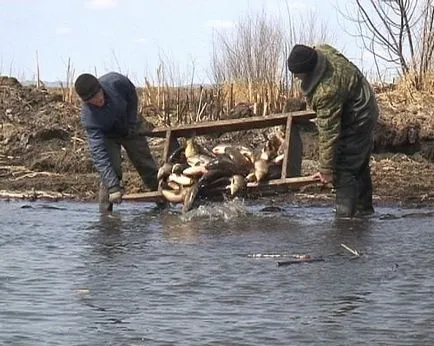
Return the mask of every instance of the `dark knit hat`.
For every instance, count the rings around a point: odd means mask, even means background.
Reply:
[[[287,60],[288,68],[293,74],[300,73],[305,73],[312,72],[316,65],[318,57],[317,53],[315,49],[301,44],[296,44],[293,48]]]
[[[92,98],[101,88],[100,84],[97,78],[94,76],[90,74],[84,73],[86,74],[82,74],[76,79],[75,84],[75,89],[77,93],[83,101],[86,101]]]

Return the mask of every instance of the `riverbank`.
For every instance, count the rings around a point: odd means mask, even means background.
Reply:
[[[62,96],[55,92],[22,86],[14,79],[2,79],[0,83],[0,111],[1,117],[0,140],[0,198],[37,198],[66,199],[90,201],[94,200],[98,185],[98,178],[89,155],[86,136],[79,119],[79,105],[62,101]],[[404,98],[398,93],[378,94],[381,111],[380,119],[376,134],[375,151],[371,163],[375,197],[377,201],[401,203],[434,203],[434,164],[424,155],[425,149],[434,144],[434,98],[429,95],[420,94],[410,99]],[[302,176],[315,173],[317,155],[316,132],[311,129],[304,129],[302,133],[304,147]],[[330,201],[333,197],[331,190],[315,186],[309,186],[285,197],[299,202]],[[139,177],[125,155],[123,164],[126,193],[133,193],[145,191]],[[219,140],[232,142],[239,140],[253,145],[260,145],[266,131],[257,130],[223,135]],[[163,139],[152,138],[149,144],[157,162],[161,164]],[[147,122],[157,125],[158,117],[144,117]],[[204,144],[211,141],[215,143],[216,139],[203,138]]]
[[[374,198],[377,203],[385,205],[393,204],[412,205],[425,205],[434,204],[434,164],[428,162],[419,154],[410,155],[402,154],[374,154],[371,159],[371,168],[374,187]],[[31,171],[27,166],[8,166],[9,173],[5,174],[4,160],[0,160],[1,164],[2,176],[0,183],[0,198],[7,199],[46,199],[55,200],[66,199],[80,201],[95,201],[99,181],[97,173],[61,173],[41,171]],[[334,199],[333,191],[328,187],[317,185],[302,188],[274,198],[306,204],[321,203],[329,203]],[[126,158],[124,164],[124,181],[127,194],[146,191],[137,172],[131,166]],[[302,165],[302,175],[309,175],[316,172],[317,161],[305,159]],[[151,146],[153,152],[162,152],[161,146]]]

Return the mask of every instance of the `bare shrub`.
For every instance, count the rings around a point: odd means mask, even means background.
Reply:
[[[301,16],[295,18],[292,14],[288,6],[287,23],[269,17],[263,12],[256,15],[248,15],[241,19],[236,26],[234,32],[216,33],[213,44],[212,69],[214,81],[218,85],[222,85],[225,90],[230,90],[235,102],[246,102],[253,103],[256,115],[282,111],[284,103],[288,97],[300,96],[298,92],[298,88],[294,88],[294,82],[287,68],[286,60],[293,45],[297,43],[312,45],[331,41],[332,35],[324,21],[319,20],[314,12],[308,12]]]

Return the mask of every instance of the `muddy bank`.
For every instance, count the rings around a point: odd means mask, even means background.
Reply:
[[[39,90],[34,88],[21,86],[15,79],[0,77],[0,195],[4,196],[14,194],[18,197],[24,194],[29,198],[39,191],[44,191],[49,197],[88,200],[94,199],[98,183],[98,177],[93,167],[88,148],[86,136],[79,119],[79,105],[62,102],[62,96],[49,90]],[[407,203],[434,203],[434,164],[427,158],[426,149],[434,144],[434,99],[429,95],[419,97],[414,103],[407,99],[401,99],[396,95],[386,95],[380,94],[379,98],[381,110],[381,118],[376,132],[375,151],[371,161],[375,191],[377,201],[391,201]],[[206,137],[201,138],[203,143],[210,146],[219,141],[237,142],[241,144],[249,144],[253,147],[263,144],[268,129],[224,134],[218,138]],[[302,136],[304,149],[303,176],[316,172],[317,147],[316,140],[317,134],[314,126],[303,127]],[[329,201],[333,196],[329,188],[309,187],[285,197],[300,201]],[[124,154],[124,179],[128,193],[145,191],[138,176]],[[157,161],[161,164],[162,147],[163,141],[159,139],[150,139],[151,148]],[[157,125],[158,117],[146,116],[145,120]]]

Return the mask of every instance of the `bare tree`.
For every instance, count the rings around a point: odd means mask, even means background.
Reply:
[[[422,20],[422,32],[420,40],[418,49],[418,53],[420,57],[420,62],[419,71],[420,77],[425,76],[428,71],[432,68],[433,61],[434,43],[434,7],[431,0],[428,0],[426,4]]]
[[[347,20],[356,24],[356,31],[353,35],[361,39],[364,47],[367,51],[371,52],[375,59],[381,60],[387,64],[397,67],[401,75],[413,77],[413,83],[416,88],[422,87],[425,74],[432,64],[432,59],[434,47],[433,34],[434,11],[431,0],[356,0],[351,7],[347,7],[345,12],[340,11]]]

